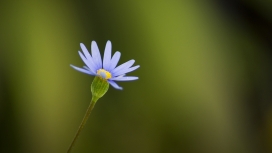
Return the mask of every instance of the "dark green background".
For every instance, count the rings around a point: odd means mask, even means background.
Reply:
[[[111,87],[106,95],[98,101],[72,152],[79,153],[201,153],[266,153],[272,151],[272,59],[272,29],[271,1],[229,0],[186,1],[176,0],[162,0],[130,1],[120,0],[108,1],[104,0],[90,1],[60,0],[38,1],[33,0],[23,1],[0,1],[0,145],[0,152],[7,153],[64,153],[68,148],[91,99],[90,87],[93,77],[75,71],[68,65],[84,66],[77,52],[80,48],[79,43],[84,43],[89,49],[92,40],[97,41],[99,48],[103,51],[107,40],[112,40],[113,51],[120,51],[122,55],[119,64],[132,59],[142,67],[128,75],[140,77],[138,81],[118,83],[125,88],[122,92]]]

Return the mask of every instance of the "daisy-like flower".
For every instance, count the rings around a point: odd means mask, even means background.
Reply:
[[[100,77],[106,80],[112,86],[117,89],[122,90],[122,87],[118,86],[118,84],[114,81],[128,81],[137,80],[138,78],[139,77],[131,76],[125,76],[127,72],[128,73],[135,70],[140,67],[139,65],[131,67],[134,64],[135,60],[130,60],[118,66],[117,65],[121,55],[122,54],[118,51],[114,53],[113,57],[111,57],[112,46],[111,41],[107,41],[104,53],[103,63],[102,61],[98,46],[96,42],[92,40],[91,47],[91,54],[89,53],[87,49],[83,43],[80,43],[81,48],[83,52],[83,54],[79,51],[78,51],[81,58],[86,65],[81,68],[71,65],[70,66],[76,70],[77,70],[83,73],[91,75]]]

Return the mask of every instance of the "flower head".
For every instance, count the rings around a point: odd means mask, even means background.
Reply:
[[[86,65],[81,68],[71,65],[71,67],[83,73],[89,74],[90,75],[97,76],[105,80],[112,86],[117,89],[122,89],[122,87],[118,86],[116,82],[114,81],[128,81],[137,80],[138,78],[139,77],[131,76],[125,76],[127,72],[128,73],[135,70],[140,67],[139,65],[131,67],[134,64],[135,60],[130,60],[118,66],[117,65],[121,55],[121,53],[117,51],[114,54],[112,58],[111,55],[112,45],[110,41],[107,41],[104,53],[103,63],[102,61],[100,53],[96,42],[92,40],[91,47],[91,54],[89,53],[87,49],[83,43],[80,43],[81,48],[83,52],[83,54],[79,50],[79,54],[81,58]]]

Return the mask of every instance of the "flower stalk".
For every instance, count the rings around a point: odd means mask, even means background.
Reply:
[[[71,152],[74,145],[79,135],[87,121],[92,111],[92,110],[94,107],[97,101],[95,101],[92,97],[92,101],[90,103],[88,108],[82,121],[73,140],[71,144],[70,145],[69,149],[68,149],[67,153],[70,153]]]
[[[102,97],[108,90],[109,86],[109,84],[106,80],[101,77],[96,76],[93,81],[91,85],[92,98],[91,103],[90,103],[88,108],[82,121],[74,138],[67,152],[68,153],[70,153],[77,139],[88,119],[98,99]]]

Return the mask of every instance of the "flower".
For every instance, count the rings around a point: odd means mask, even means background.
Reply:
[[[114,53],[113,57],[111,57],[111,53],[112,47],[111,41],[107,41],[104,53],[103,64],[102,61],[101,56],[96,42],[92,40],[91,47],[91,54],[89,53],[87,49],[83,43],[80,43],[81,48],[83,52],[83,54],[79,51],[78,51],[81,58],[86,65],[81,68],[71,65],[70,66],[76,70],[90,75],[97,76],[106,80],[112,86],[117,89],[122,90],[122,87],[118,86],[118,84],[114,81],[128,81],[137,80],[138,78],[139,77],[131,76],[125,76],[127,72],[128,73],[135,70],[140,67],[139,65],[131,67],[134,64],[135,60],[130,60],[118,66],[117,65],[121,55],[122,54],[118,51]]]

